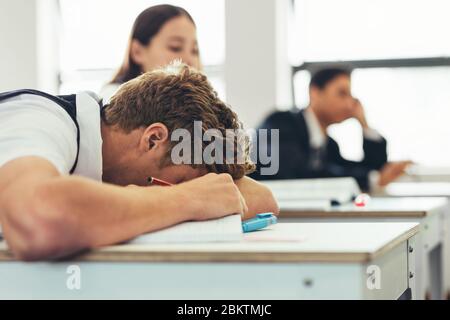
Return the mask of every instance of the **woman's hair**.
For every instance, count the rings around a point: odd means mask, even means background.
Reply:
[[[156,34],[160,31],[164,24],[174,18],[181,16],[185,16],[195,25],[194,21],[190,14],[184,9],[180,7],[169,5],[156,5],[148,8],[139,14],[134,23],[129,40],[124,60],[122,64],[111,81],[110,83],[124,83],[138,76],[142,73],[142,68],[133,59],[131,55],[131,44],[134,39],[144,46],[148,45]]]

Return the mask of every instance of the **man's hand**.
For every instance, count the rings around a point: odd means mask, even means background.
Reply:
[[[402,161],[400,162],[391,162],[386,164],[380,171],[380,176],[379,181],[378,183],[380,187],[384,187],[398,178],[402,175],[403,175],[406,169],[412,162],[410,161]]]
[[[248,177],[244,177],[235,181],[235,183],[239,189],[245,199],[249,209],[247,213],[244,217],[244,219],[248,219],[253,218],[256,214],[261,213],[265,213],[270,212],[279,215],[279,208],[277,203],[270,189],[266,186]]]
[[[230,175],[226,174],[218,174],[210,173],[202,177],[171,187],[176,191],[174,201],[179,201],[181,207],[187,206],[191,207],[193,220],[204,220],[218,218],[232,214],[237,214],[246,215],[248,210],[247,203]]]
[[[369,128],[365,115],[364,109],[359,99],[354,98],[353,101],[353,111],[352,116],[357,120],[358,120],[361,125],[363,129],[365,129]]]

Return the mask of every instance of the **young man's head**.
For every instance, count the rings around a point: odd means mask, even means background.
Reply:
[[[321,122],[324,122],[328,125],[341,122],[352,117],[355,104],[354,99],[351,94],[351,73],[347,70],[339,68],[327,68],[317,72],[312,76],[309,89],[310,95],[310,105],[318,117]]]
[[[102,112],[102,126],[104,165],[103,181],[124,185],[132,184],[145,185],[148,177],[153,176],[175,184],[198,177],[209,172],[228,173],[236,179],[240,178],[254,169],[254,165],[249,160],[247,140],[244,136],[245,143],[241,144],[243,161],[238,161],[238,137],[225,134],[227,129],[242,129],[242,125],[233,111],[219,99],[217,94],[211,86],[205,75],[180,63],[174,63],[165,68],[146,73],[122,85]],[[195,132],[202,134],[211,130],[214,136],[211,140],[219,146],[223,146],[223,155],[225,160],[226,145],[235,145],[234,162],[208,162],[203,160],[202,153],[211,143],[206,141],[195,139]],[[199,155],[200,150],[200,161],[193,159]],[[180,164],[179,155],[183,159]],[[185,135],[180,138],[180,132]],[[186,140],[186,133],[190,139]],[[174,154],[174,147],[178,151]]]

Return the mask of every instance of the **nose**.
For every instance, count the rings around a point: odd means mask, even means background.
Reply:
[[[194,62],[193,64],[193,59],[191,57],[183,59],[187,62],[185,63],[191,67],[195,67]]]
[[[192,66],[192,63],[191,58],[190,58],[188,53],[184,53],[179,56],[179,57],[182,61],[184,63],[190,66]]]
[[[181,58],[183,62],[191,67],[197,68],[198,66],[196,64],[195,55],[189,52],[185,52],[182,56]]]

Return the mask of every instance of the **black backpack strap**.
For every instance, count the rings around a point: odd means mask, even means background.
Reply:
[[[78,162],[79,153],[80,145],[80,132],[79,125],[77,120],[76,99],[76,95],[54,96],[44,92],[32,89],[20,89],[22,90],[17,90],[0,93],[0,101],[15,97],[24,94],[29,94],[41,96],[46,98],[54,102],[63,108],[68,114],[71,118],[75,124],[77,131],[77,149],[76,158],[74,163],[70,171],[70,175],[74,172]]]

